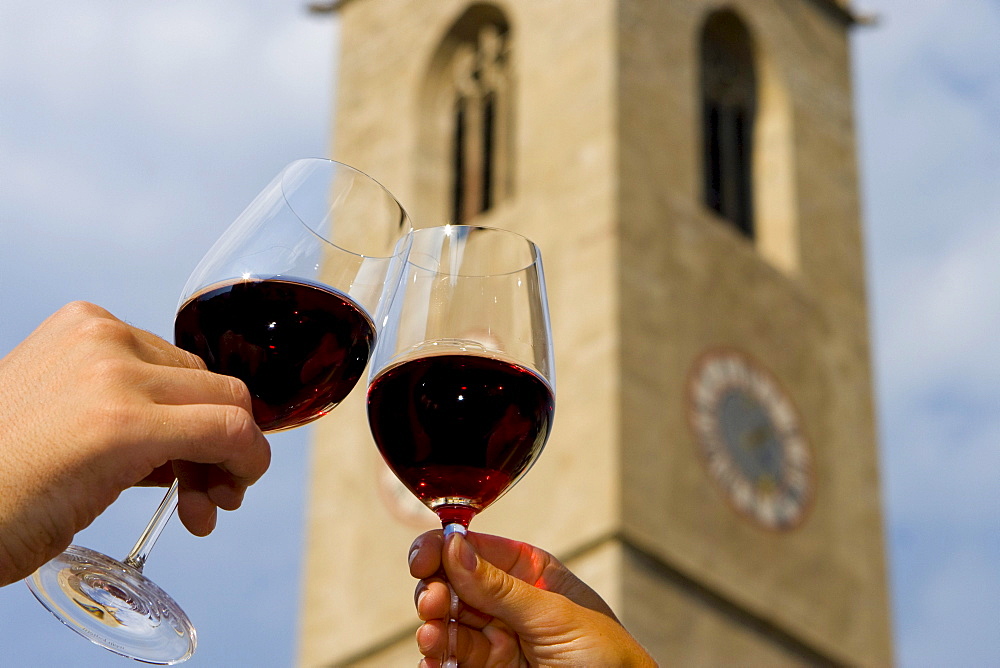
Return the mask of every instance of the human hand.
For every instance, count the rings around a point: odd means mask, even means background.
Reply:
[[[423,668],[436,668],[447,647],[447,622],[450,600],[448,588],[441,576],[441,567],[461,600],[456,655],[461,666],[534,665],[559,666],[656,666],[655,662],[619,622],[605,601],[552,555],[528,544],[485,534],[451,535],[445,545],[440,529],[420,535],[409,549],[410,574],[419,579],[415,594],[418,616],[425,622],[416,632]]]
[[[208,372],[201,359],[143,330],[129,326],[98,306],[76,301],[55,312],[0,362],[0,586],[24,577],[67,547],[75,533],[89,525],[124,489],[137,484],[170,485],[175,475],[179,481],[178,517],[193,534],[206,535],[214,529],[218,508],[233,510],[240,506],[246,489],[264,473],[270,462],[270,447],[253,420],[249,392],[240,380]]]

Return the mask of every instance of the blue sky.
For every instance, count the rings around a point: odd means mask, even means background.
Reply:
[[[898,655],[902,665],[1000,666],[1000,489],[996,483],[1000,455],[1000,187],[1000,3],[983,0],[917,3],[881,0],[864,5],[883,17],[879,26],[856,33],[856,76],[882,443],[882,455]]]
[[[0,313],[0,354],[9,350],[48,314],[71,299],[88,299],[147,329],[168,337],[179,290],[203,251],[282,165],[298,157],[327,154],[338,26],[334,18],[308,16],[302,2],[290,0],[145,3],[0,0]],[[994,0],[867,0],[854,5],[880,22],[854,31],[856,99],[897,660],[901,666],[1000,666],[1000,396],[1000,44],[1000,4]],[[271,438],[275,453],[271,470],[249,495],[243,511],[224,515],[212,537],[196,540],[174,523],[165,532],[146,571],[182,601],[201,631],[202,645],[189,666],[294,665],[307,434],[295,432]],[[132,666],[61,629],[19,583],[0,590],[0,665]],[[157,490],[130,490],[76,542],[122,556],[159,500]],[[259,603],[246,605],[248,588]]]

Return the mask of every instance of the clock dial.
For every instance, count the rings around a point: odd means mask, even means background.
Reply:
[[[737,512],[762,527],[774,530],[789,530],[801,524],[813,500],[815,484],[811,451],[801,428],[798,411],[773,375],[747,354],[734,349],[708,351],[697,361],[690,377],[688,388],[689,419],[702,460],[708,473]]]

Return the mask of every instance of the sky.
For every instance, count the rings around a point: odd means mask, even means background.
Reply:
[[[328,156],[338,32],[336,17],[310,15],[298,0],[173,0],[169,3],[125,3],[114,0],[24,2],[0,0],[0,314],[0,354],[5,354],[52,312],[68,301],[84,298],[168,339],[181,286],[203,252],[283,165],[299,157]],[[879,20],[853,32],[854,79],[895,651],[899,667],[1000,665],[1000,295],[1000,39],[1000,3],[995,0],[856,0],[855,8]],[[166,530],[147,565],[146,573],[179,599],[200,630],[200,650],[186,666],[291,666],[295,664],[308,429],[272,436],[273,464],[238,512],[224,514],[210,538],[193,538],[175,521]],[[133,666],[61,628],[19,583],[0,589],[0,666]],[[118,556],[126,554],[159,500],[160,490],[129,490],[74,542]]]

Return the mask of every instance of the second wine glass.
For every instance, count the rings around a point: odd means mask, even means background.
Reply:
[[[396,261],[403,265],[394,288],[389,283],[377,318],[384,326],[370,365],[367,405],[371,431],[382,457],[401,482],[440,518],[446,535],[457,531],[464,534],[472,518],[496,500],[525,474],[541,453],[550,432],[554,415],[555,375],[548,309],[540,251],[534,243],[518,234],[495,228],[451,225],[412,231],[408,256],[398,255]],[[455,666],[458,600],[453,591],[448,631],[449,647],[441,665]]]
[[[175,344],[203,358],[209,370],[241,378],[249,389],[255,421],[265,433],[302,426],[328,413],[348,394],[362,376],[376,337],[374,314],[390,269],[402,264],[390,262],[394,252],[404,254],[411,221],[394,197],[372,178],[344,164],[322,159],[305,159],[290,163],[228,228],[195,268],[182,292],[175,323]],[[173,664],[189,659],[196,647],[196,630],[178,603],[142,573],[148,554],[177,506],[178,486],[176,479],[131,553],[120,561],[75,544],[28,578],[28,586],[41,603],[70,628],[115,653],[148,663]]]

